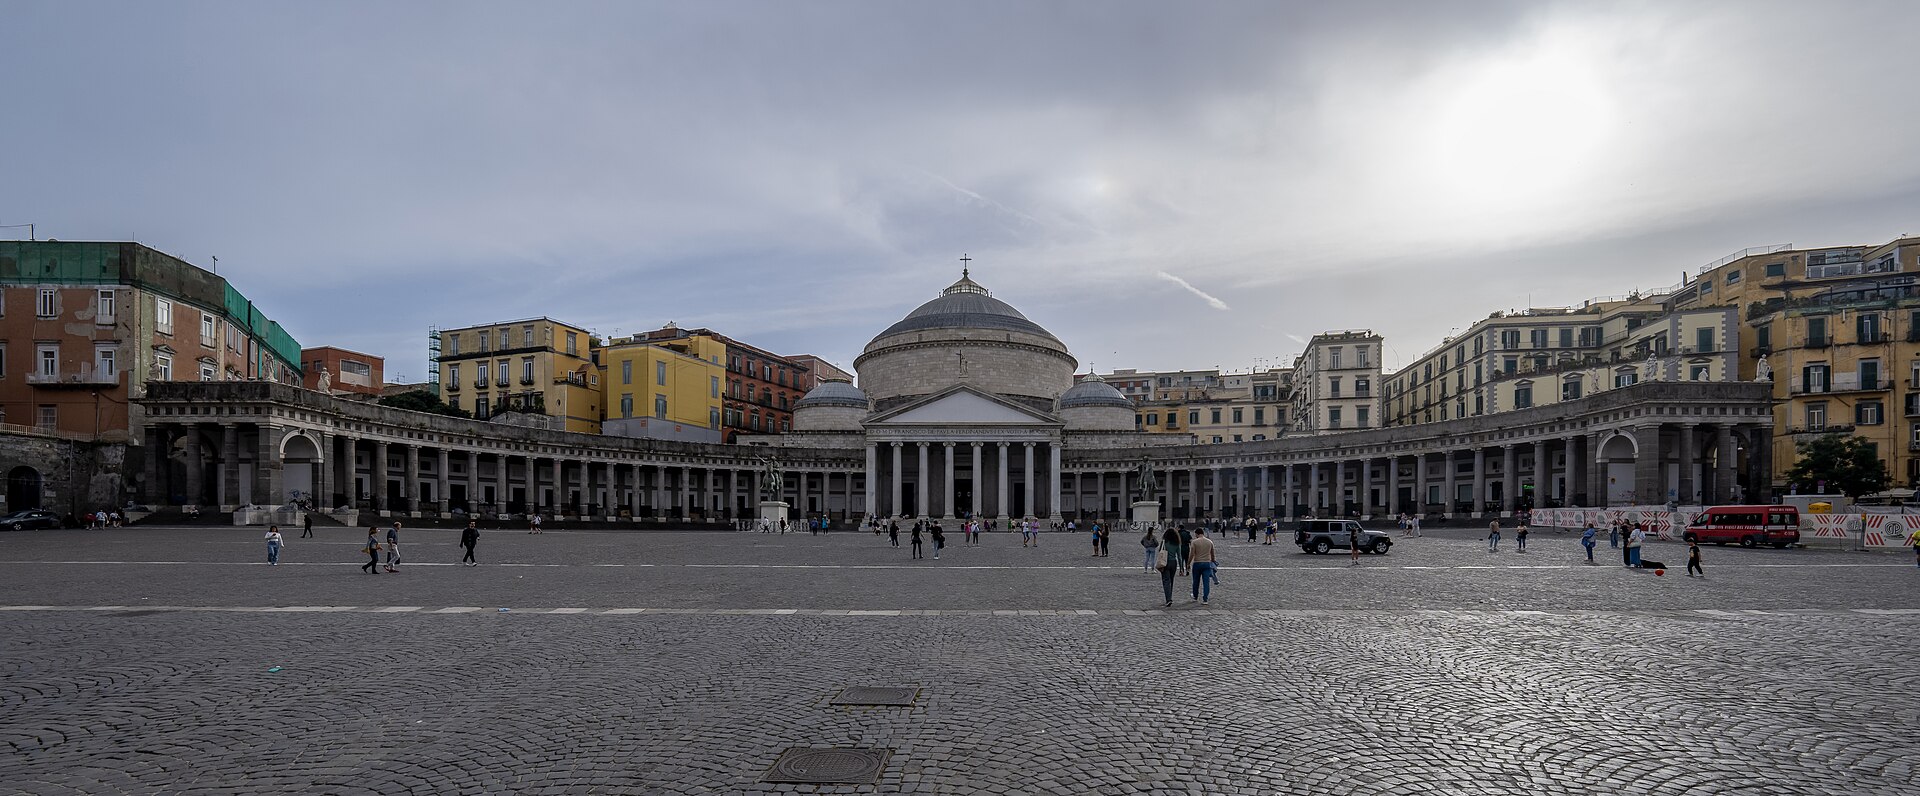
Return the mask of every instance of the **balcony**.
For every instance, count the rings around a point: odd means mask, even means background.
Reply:
[[[483,389],[489,387],[489,378],[486,376],[479,376],[475,378],[474,387]]]
[[[1865,345],[1883,344],[1890,341],[1890,335],[1880,332],[1862,334],[1858,336],[1858,344]]]
[[[535,380],[531,375],[520,377],[519,383],[524,386],[534,384]]]
[[[456,380],[453,381],[450,381],[445,384],[445,389],[449,392],[459,392],[463,386]]]
[[[118,371],[99,371],[93,363],[82,363],[78,368],[50,374],[31,372],[26,375],[27,383],[38,386],[53,387],[88,387],[117,385],[120,380]]]
[[[1810,348],[1826,348],[1831,346],[1832,342],[1830,338],[1824,337],[1809,338],[1805,347]]]
[[[1786,429],[1786,433],[1790,435],[1821,434],[1852,433],[1856,427],[1850,424],[1840,425],[1798,426],[1791,426]]]
[[[1920,451],[1920,440],[1909,441],[1909,452]]]

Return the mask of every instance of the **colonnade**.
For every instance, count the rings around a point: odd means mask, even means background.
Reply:
[[[869,442],[866,451],[866,470],[870,475],[866,502],[879,516],[990,517],[999,518],[1060,517],[1061,445],[1050,439],[981,440],[898,440]]]

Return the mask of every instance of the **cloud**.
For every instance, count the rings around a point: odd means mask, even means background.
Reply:
[[[1230,310],[1229,306],[1223,301],[1203,291],[1181,278],[1164,271],[1159,271],[1156,275],[1162,279],[1172,282],[1203,300],[1212,308],[1223,311]]]

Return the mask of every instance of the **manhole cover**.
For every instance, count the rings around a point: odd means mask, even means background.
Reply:
[[[912,706],[917,695],[917,688],[891,687],[851,687],[843,690],[829,703],[835,705],[882,706]]]
[[[877,781],[891,755],[891,750],[874,748],[833,748],[829,749],[794,747],[784,751],[760,781],[770,783],[847,784],[871,784]]]

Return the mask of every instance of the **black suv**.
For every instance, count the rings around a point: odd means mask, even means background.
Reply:
[[[1360,549],[1371,554],[1386,554],[1392,545],[1392,540],[1389,534],[1364,529],[1358,522],[1350,520],[1302,520],[1296,527],[1295,542],[1305,553],[1326,554],[1334,550],[1348,550],[1353,536],[1357,533]]]

